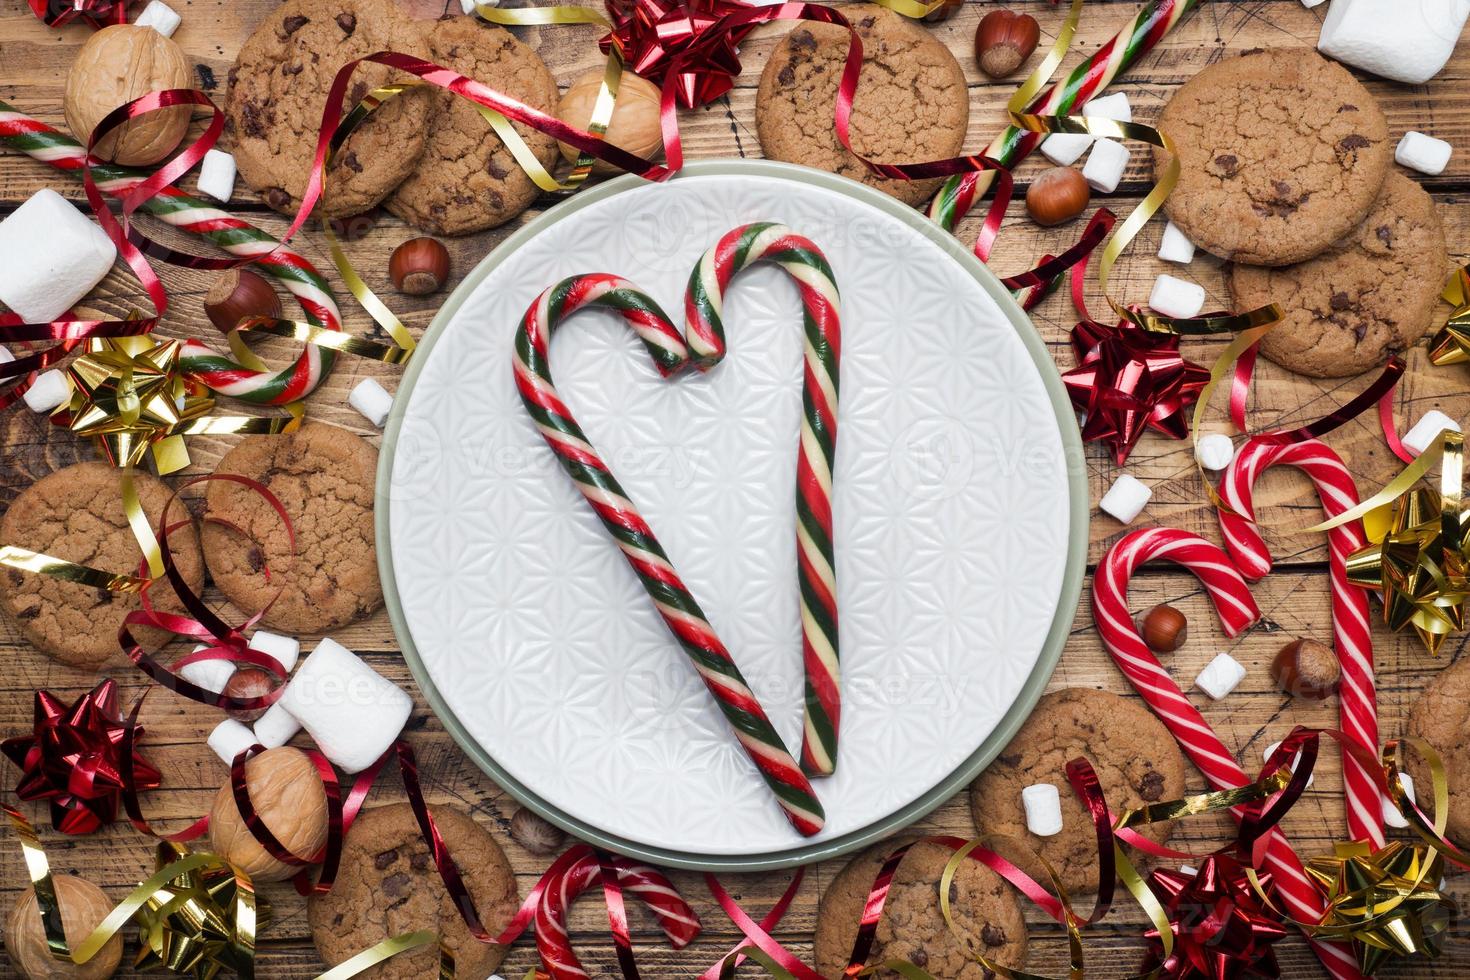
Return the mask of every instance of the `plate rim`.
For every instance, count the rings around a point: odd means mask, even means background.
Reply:
[[[377,563],[390,622],[402,655],[426,701],[460,749],[483,772],[521,804],[576,837],[615,852],[666,867],[697,871],[754,872],[784,869],[849,854],[915,823],[967,786],[1010,740],[1034,709],[1058,663],[1080,601],[1089,536],[1090,500],[1080,431],[1060,374],[1035,326],[995,275],[955,238],[921,213],[880,191],[844,177],[792,164],[765,160],[727,159],[689,162],[672,180],[709,176],[758,176],[825,188],[879,209],[928,238],[973,276],[1006,316],[1040,373],[1060,429],[1069,493],[1069,539],[1057,609],[1035,664],[1014,701],[990,735],[961,764],[919,797],[884,817],[837,838],[759,854],[712,855],[653,846],[610,834],[548,803],[507,772],[469,733],[440,694],[413,642],[397,590],[391,547],[391,484],[395,448],[409,399],[428,355],[468,297],[512,253],[547,228],[588,206],[649,183],[639,176],[627,174],[581,192],[530,220],[487,254],[448,297],[428,326],[398,385],[383,434],[377,470],[375,522]]]

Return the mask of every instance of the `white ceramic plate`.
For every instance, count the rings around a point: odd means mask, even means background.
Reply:
[[[420,684],[457,739],[482,766],[532,807],[587,838],[665,863],[705,867],[771,867],[848,850],[926,812],[975,774],[1023,720],[1052,670],[1076,603],[1086,531],[1086,492],[1075,422],[1044,348],[1008,294],[950,237],[886,196],[840,178],[774,163],[697,164],[662,186],[624,179],[580,195],[529,224],[483,261],[442,309],[399,389],[380,470],[379,552],[395,628]],[[599,271],[627,276],[677,315],[688,274],[701,253],[734,225],[760,219],[785,221],[826,250],[841,290],[844,348],[835,503],[844,705],[838,774],[816,784],[828,817],[823,835],[806,841],[790,828],[629,569],[529,421],[512,384],[512,337],[527,306],[543,288],[570,274]],[[800,318],[796,288],[773,266],[744,272],[726,297],[731,356],[711,374],[661,381],[631,332],[610,313],[584,312],[559,331],[551,356],[559,390],[664,544],[794,752],[800,743],[802,677],[794,539],[794,467],[800,400]]]

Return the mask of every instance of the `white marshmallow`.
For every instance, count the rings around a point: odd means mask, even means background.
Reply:
[[[226,718],[212,731],[207,740],[207,745],[229,766],[239,754],[257,742],[251,729],[234,719]]]
[[[1274,752],[1281,746],[1282,742],[1279,740],[1265,747],[1263,754],[1263,760],[1268,761]],[[1300,748],[1291,762],[1290,769],[1292,773],[1296,772],[1300,763],[1301,757],[1301,751]],[[1315,771],[1307,777],[1306,788],[1311,788],[1315,780]]]
[[[66,375],[58,369],[51,369],[39,374],[30,388],[26,390],[22,397],[28,408],[39,414],[48,414],[69,400],[72,393],[72,386]]]
[[[1131,107],[1126,93],[1120,91],[1109,95],[1095,98],[1086,103],[1082,110],[1082,116],[1089,117],[1107,119],[1123,122],[1132,122]]]
[[[1246,675],[1245,667],[1225,653],[1220,653],[1196,676],[1195,685],[1214,700],[1221,700],[1234,690]]]
[[[1089,185],[1095,190],[1104,193],[1110,193],[1116,189],[1127,167],[1131,155],[1129,149],[1120,141],[1108,139],[1098,139],[1094,145],[1082,172]]]
[[[16,359],[13,353],[6,347],[0,345],[0,364],[11,363]]]
[[[474,13],[477,5],[475,0],[460,0],[460,5],[463,12],[467,15]],[[488,7],[497,7],[499,4],[499,0],[480,0],[480,5]]]
[[[209,659],[190,663],[179,669],[176,673],[185,680],[213,693],[221,693],[236,669],[235,663],[227,659]],[[197,645],[192,652],[196,653],[209,648],[207,645]]]
[[[375,379],[367,378],[355,385],[349,395],[349,405],[355,409],[377,427],[382,427],[392,407],[393,397]]]
[[[52,189],[44,189],[36,193],[0,224],[0,300],[28,323],[45,323],[55,320],[86,295],[107,275],[116,257],[116,248],[100,228]]]
[[[1385,824],[1396,829],[1406,829],[1409,825],[1409,821],[1386,795],[1381,802],[1383,816]],[[1413,781],[1409,773],[1400,773],[1400,782],[1409,800],[1417,803]]]
[[[1122,474],[1115,481],[1099,502],[1100,509],[1114,517],[1126,526],[1136,519],[1151,498],[1152,492],[1149,487],[1129,474]]]
[[[1163,260],[1180,264],[1189,264],[1192,260],[1196,251],[1196,247],[1173,222],[1169,220],[1166,224],[1161,240],[1158,257]]]
[[[161,0],[152,0],[134,22],[136,26],[151,27],[164,36],[171,37],[182,22],[179,14]]]
[[[255,739],[266,748],[276,748],[287,744],[301,728],[300,722],[278,702],[270,706],[266,711],[254,724]]]
[[[1206,298],[1205,288],[1201,285],[1166,274],[1161,274],[1157,279],[1150,294],[1149,305],[1154,311],[1167,317],[1180,318],[1188,318],[1196,316],[1202,311]]]
[[[1054,133],[1047,136],[1041,145],[1041,153],[1058,166],[1070,166],[1078,160],[1093,143],[1094,137],[1088,134]]]
[[[1307,8],[1314,8],[1324,2],[1326,0],[1301,0],[1302,4]]]
[[[1441,432],[1447,429],[1457,432],[1461,432],[1461,426],[1453,419],[1438,410],[1431,410],[1419,419],[1402,439],[1404,446],[1412,450],[1416,456],[1423,453],[1428,447],[1436,441]]]
[[[249,646],[254,650],[268,654],[276,659],[288,675],[294,668],[299,658],[300,644],[298,639],[273,633],[263,630],[258,630],[250,637]]]
[[[1428,175],[1439,175],[1445,171],[1454,150],[1450,143],[1416,131],[1407,131],[1397,145],[1395,152],[1395,161],[1401,165]]]
[[[1410,84],[1422,84],[1437,74],[1447,62],[1470,13],[1470,0],[1334,0],[1324,21],[1317,47],[1323,54],[1382,77]]]
[[[1198,876],[1198,870],[1192,866],[1186,865],[1182,865],[1179,869],[1180,873],[1192,876]]]
[[[1221,433],[1210,433],[1199,438],[1195,450],[1196,457],[1202,467],[1211,471],[1220,471],[1226,469],[1233,460],[1235,452],[1234,444],[1230,437]]]
[[[329,760],[350,774],[367,768],[392,745],[412,712],[412,701],[404,691],[369,667],[351,651],[326,637],[302,663],[278,702],[300,722]]]
[[[229,153],[211,148],[205,156],[200,169],[197,181],[197,187],[199,191],[221,202],[228,202],[233,194],[237,170],[236,159]]]
[[[1059,792],[1055,785],[1047,783],[1026,786],[1021,793],[1027,827],[1030,832],[1038,836],[1045,837],[1055,836],[1062,830],[1063,824]]]

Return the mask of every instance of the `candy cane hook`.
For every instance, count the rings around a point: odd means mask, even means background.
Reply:
[[[1251,781],[1197,710],[1142,641],[1128,611],[1128,583],[1135,569],[1156,557],[1174,561],[1194,573],[1205,586],[1227,635],[1233,638],[1256,621],[1261,615],[1245,581],[1223,551],[1196,535],[1175,529],[1153,528],[1131,532],[1115,543],[1105,556],[1093,579],[1093,614],[1102,641],[1120,669],[1216,789],[1234,788]],[[1264,865],[1274,875],[1279,896],[1288,914],[1301,921],[1320,921],[1324,908],[1321,896],[1307,876],[1301,862],[1278,829],[1268,834]],[[1327,971],[1337,980],[1362,980],[1351,950],[1346,945],[1313,941],[1313,946]]]
[[[1278,445],[1267,439],[1254,438],[1246,442],[1225,473],[1220,494],[1234,514],[1222,509],[1219,518],[1227,549],[1247,579],[1258,580],[1272,568],[1272,558],[1254,522],[1253,486],[1260,473],[1274,465],[1291,465],[1304,471],[1315,483],[1328,519],[1356,506],[1359,500],[1355,482],[1335,452],[1317,439]],[[1340,714],[1344,732],[1376,758],[1378,747],[1374,663],[1367,591],[1349,584],[1346,572],[1347,557],[1367,544],[1360,521],[1354,521],[1328,532],[1334,646],[1341,665]],[[1346,807],[1349,831],[1354,839],[1367,840],[1377,849],[1385,844],[1380,780],[1344,746],[1343,757]]]
[[[838,427],[839,372],[841,348],[840,301],[833,275],[825,256],[811,241],[776,223],[756,223],[732,230],[702,257],[691,276],[686,297],[686,334],[696,367],[706,371],[722,359],[727,351],[722,316],[724,294],[732,279],[742,270],[762,260],[778,264],[797,284],[803,304],[804,337],[803,406],[797,466],[797,554],[805,684],[802,766],[810,776],[827,776],[835,770],[841,707],[832,501],[833,475]]]

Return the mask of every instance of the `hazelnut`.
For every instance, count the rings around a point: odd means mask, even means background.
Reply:
[[[530,810],[523,807],[514,812],[510,820],[509,831],[511,838],[532,854],[539,856],[547,856],[556,852],[565,840],[566,835],[563,831]]]
[[[81,965],[54,958],[50,953],[33,888],[28,887],[20,895],[6,922],[5,945],[11,962],[27,980],[106,980],[118,970],[123,952],[122,933],[115,934],[92,959]],[[68,946],[74,951],[112,910],[113,903],[99,887],[86,880],[67,874],[53,874],[53,882]]]
[[[940,0],[936,7],[922,17],[923,22],[936,23],[946,21],[963,7],[964,0]]]
[[[625,70],[620,79],[614,111],[604,138],[609,143],[641,157],[649,158],[658,153],[662,146],[660,115],[661,94],[659,88],[647,80]],[[561,98],[556,115],[562,121],[584,130],[588,127],[603,78],[603,69],[599,68],[590,71],[576,79]],[[570,161],[577,159],[580,151],[566,143],[558,143],[563,157]],[[594,167],[594,172],[600,174],[618,173],[620,168],[599,161]]]
[[[260,275],[245,269],[232,269],[224,272],[213,282],[204,299],[204,311],[213,325],[222,332],[234,330],[243,318],[259,316],[280,317],[282,310],[279,298],[270,283]]]
[[[225,696],[238,699],[258,698],[266,695],[275,690],[277,683],[275,676],[264,668],[253,666],[242,666],[229,677],[222,692]],[[256,709],[227,709],[226,713],[229,717],[246,724],[254,722],[266,712],[266,707]]]
[[[1044,226],[1053,226],[1072,220],[1082,213],[1090,199],[1090,189],[1086,180],[1080,172],[1070,167],[1056,167],[1044,171],[1034,179],[1026,193],[1026,207],[1033,220]]]
[[[1341,675],[1340,664],[1332,648],[1318,641],[1308,638],[1299,638],[1283,646],[1271,664],[1270,673],[1276,684],[1284,691],[1292,695],[1313,700],[1325,699],[1337,691]]]
[[[278,747],[256,755],[246,762],[246,778],[252,804],[265,826],[278,841],[299,858],[310,859],[320,854],[328,839],[328,815],[325,789],[315,766],[303,751],[290,747]],[[299,869],[275,859],[256,841],[239,814],[228,778],[217,794],[212,808],[209,835],[212,849],[259,881],[280,881],[289,878]]]
[[[1147,646],[1156,653],[1170,653],[1178,650],[1187,640],[1187,620],[1183,613],[1168,604],[1159,604],[1149,610],[1143,619],[1141,633],[1143,639]]]
[[[421,237],[406,241],[397,247],[390,257],[389,272],[395,288],[408,295],[426,295],[441,289],[447,280],[450,272],[450,257],[444,245],[433,238]]]
[[[975,56],[980,69],[988,76],[995,79],[1005,78],[1015,72],[1033,53],[1040,39],[1039,23],[1029,14],[1018,14],[1005,9],[991,11],[982,19],[977,29],[975,40]]]
[[[63,111],[72,134],[84,145],[103,118],[113,110],[149,92],[171,89],[188,89],[194,87],[194,75],[189,62],[177,44],[150,27],[119,23],[95,32],[81,48],[67,75]],[[97,157],[130,166],[144,166],[164,160],[179,144],[189,127],[191,107],[176,106],[142,114],[113,128],[92,150]]]

